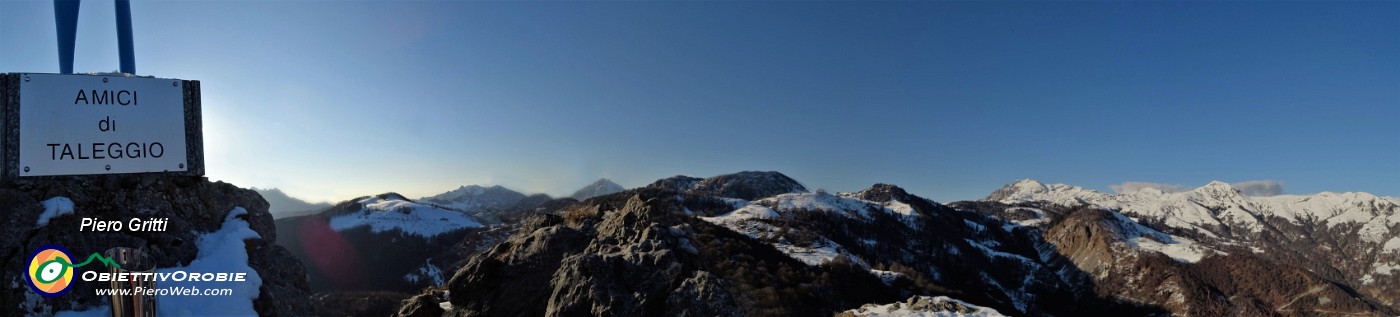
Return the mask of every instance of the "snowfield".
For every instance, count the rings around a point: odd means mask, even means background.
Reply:
[[[50,221],[52,219],[62,215],[69,215],[74,213],[74,203],[68,198],[60,196],[56,196],[42,202],[40,204],[44,206],[44,211],[39,217],[36,223],[36,228],[46,226]]]
[[[1179,262],[1192,263],[1199,262],[1202,258],[1211,253],[1226,254],[1204,246],[1190,239],[1163,233],[1137,223],[1119,213],[1113,213],[1123,225],[1125,239],[1128,244],[1139,249],[1152,251],[1164,254]]]

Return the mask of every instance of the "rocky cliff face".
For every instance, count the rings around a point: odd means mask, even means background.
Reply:
[[[45,300],[28,288],[22,274],[26,269],[29,252],[47,243],[60,245],[81,256],[115,247],[128,247],[142,249],[153,257],[157,266],[162,268],[188,265],[198,254],[198,234],[217,231],[231,211],[240,206],[247,211],[244,221],[261,238],[245,240],[248,265],[256,271],[262,282],[253,306],[260,315],[299,315],[308,313],[307,280],[303,267],[283,248],[275,244],[278,238],[266,203],[256,192],[220,182],[212,183],[201,177],[180,177],[145,175],[112,175],[108,176],[21,179],[0,188],[0,204],[9,210],[0,222],[0,251],[4,260],[0,281],[10,286],[0,292],[0,307],[19,307],[21,314],[45,314],[67,310],[81,310],[106,304],[107,298],[95,296],[95,289],[103,286],[96,282],[75,282],[69,292],[56,299]],[[128,222],[132,218],[169,218],[167,229],[161,232],[134,232],[129,230],[106,232],[78,232],[82,217]],[[72,214],[61,213],[40,222],[44,208],[40,203],[55,197],[65,197],[72,201]]]

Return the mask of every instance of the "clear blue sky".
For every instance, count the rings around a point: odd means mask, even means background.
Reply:
[[[1030,178],[1102,189],[1129,180],[1200,186],[1210,181],[1278,180],[1289,193],[1355,190],[1400,197],[1400,3],[1394,2],[734,2],[643,3],[639,2],[133,2],[137,71],[144,75],[202,80],[208,177],[247,187],[275,187],[311,200],[337,200],[391,190],[417,198],[469,184],[500,184],[530,192],[565,194],[601,176],[631,187],[676,174],[707,176],[743,170],[779,170],[814,188],[848,192],[886,181],[939,201],[979,198],[1016,179]],[[54,72],[58,71],[51,2],[0,2],[0,72]],[[80,73],[118,68],[110,0],[83,2],[75,67]]]

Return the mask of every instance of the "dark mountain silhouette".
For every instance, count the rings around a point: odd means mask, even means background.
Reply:
[[[252,188],[257,192],[269,203],[269,212],[272,213],[274,218],[279,218],[304,215],[318,212],[327,208],[332,207],[330,203],[323,202],[313,203],[287,195],[279,189],[275,188],[270,188],[264,189]]]

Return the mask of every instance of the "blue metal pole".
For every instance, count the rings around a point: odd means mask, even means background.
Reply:
[[[80,0],[54,0],[54,6],[56,27],[59,53],[60,73],[65,74],[73,74],[73,63],[76,35],[76,30],[80,5]]]
[[[131,16],[129,0],[115,0],[115,6],[120,62],[120,70],[122,73],[135,74],[134,53]]]

